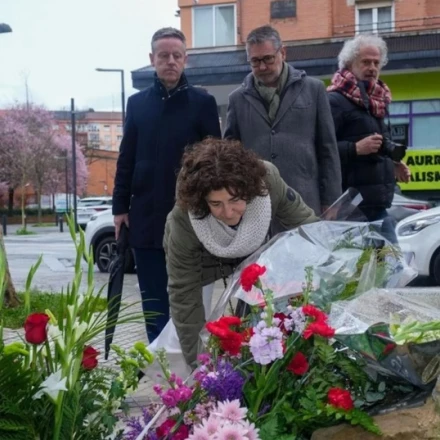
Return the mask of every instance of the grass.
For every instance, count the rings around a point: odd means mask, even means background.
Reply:
[[[61,295],[57,293],[34,291],[31,294],[31,313],[39,312],[40,313],[44,312],[46,309],[50,309],[56,317],[65,316],[66,310],[61,310]],[[3,325],[5,328],[14,329],[22,328],[24,324],[27,315],[25,314],[24,305],[24,293],[18,293],[18,296],[21,302],[20,306],[16,308],[2,308],[1,317],[3,321]],[[107,300],[101,297],[97,303],[96,312],[100,312],[107,309]]]
[[[51,223],[41,223],[33,224],[32,227],[49,227],[56,226],[54,222],[49,222]]]
[[[36,233],[32,231],[27,230],[22,228],[23,229],[19,229],[16,231],[16,235],[35,235]]]

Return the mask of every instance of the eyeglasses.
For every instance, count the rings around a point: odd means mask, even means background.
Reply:
[[[261,58],[258,58],[254,57],[247,61],[249,61],[251,66],[254,67],[259,67],[262,61],[266,66],[274,64],[276,56],[281,49],[281,47],[280,46],[275,53],[271,55],[267,55]]]

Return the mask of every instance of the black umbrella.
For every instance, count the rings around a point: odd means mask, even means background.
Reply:
[[[124,222],[121,227],[118,239],[116,243],[116,255],[113,256],[109,266],[109,273],[110,273],[107,293],[108,309],[107,324],[105,334],[105,359],[107,360],[114,333],[119,312],[120,309],[124,275],[125,271],[125,257],[126,253],[129,248],[129,231]]]

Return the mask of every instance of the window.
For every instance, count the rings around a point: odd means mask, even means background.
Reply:
[[[99,131],[99,125],[97,124],[89,124],[88,127],[88,131],[92,132],[95,131]]]
[[[117,125],[117,130],[118,132],[122,132],[123,128],[122,125]]]
[[[392,5],[382,5],[384,6],[368,7],[358,6],[356,10],[356,29],[357,33],[374,33],[389,32],[394,30],[394,11]]]
[[[109,135],[105,135],[104,137],[104,141],[107,143],[111,142],[111,136]]]
[[[193,47],[206,47],[221,46],[236,45],[235,5],[216,5],[207,7],[197,7],[193,8]]]
[[[103,127],[104,131],[110,131],[110,125],[104,125]]]
[[[393,140],[404,143],[415,149],[440,149],[440,100],[422,100],[424,101],[400,102],[395,102],[390,105],[390,120],[393,131]]]
[[[89,140],[92,142],[99,142],[99,134],[97,133],[90,133],[89,136]]]
[[[117,140],[118,142],[122,141],[123,136],[122,135],[118,135],[117,138]]]

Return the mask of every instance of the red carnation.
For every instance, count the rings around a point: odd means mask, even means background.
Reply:
[[[313,335],[317,335],[322,336],[328,338],[333,337],[335,333],[334,329],[324,322],[319,321],[315,321],[315,322],[310,323],[304,331],[303,334],[304,339],[308,339]]]
[[[219,325],[225,325],[228,327],[232,325],[238,326],[241,325],[241,318],[234,316],[223,316],[217,321]]]
[[[334,407],[343,409],[348,411],[354,408],[353,400],[349,391],[339,388],[331,388],[328,392],[328,403]]]
[[[327,322],[327,315],[323,312],[314,306],[309,304],[302,307],[302,309],[303,313],[307,316],[311,316],[311,317],[315,318],[315,321]]]
[[[239,354],[242,344],[244,340],[244,336],[241,334],[236,332],[230,331],[228,336],[226,338],[220,339],[220,346],[223,351],[228,352],[231,356],[235,356]]]
[[[48,315],[44,313],[34,313],[29,315],[26,319],[24,326],[25,334],[25,338],[28,343],[37,345],[44,343],[47,339],[47,325],[50,319]]]
[[[295,354],[295,355],[292,359],[287,367],[287,370],[297,375],[303,375],[308,371],[309,367],[309,365],[307,359],[303,353],[299,352]]]
[[[244,291],[249,292],[252,288],[259,280],[259,277],[266,272],[266,266],[261,266],[255,263],[253,263],[243,269],[240,278],[240,282],[242,287]]]
[[[209,322],[205,324],[206,328],[211,334],[220,338],[224,338],[227,337],[230,331],[228,327],[225,325],[220,324],[218,320],[213,322]]]
[[[174,440],[184,440],[188,438],[189,434],[189,428],[183,424],[174,432],[173,431],[177,422],[172,419],[168,419],[156,429],[156,434],[160,439],[167,438],[171,438]]]
[[[97,356],[99,355],[99,351],[98,351],[91,346],[86,346],[83,351],[83,356],[81,364],[82,364],[83,368],[87,370],[91,370],[95,368],[98,364]]]

